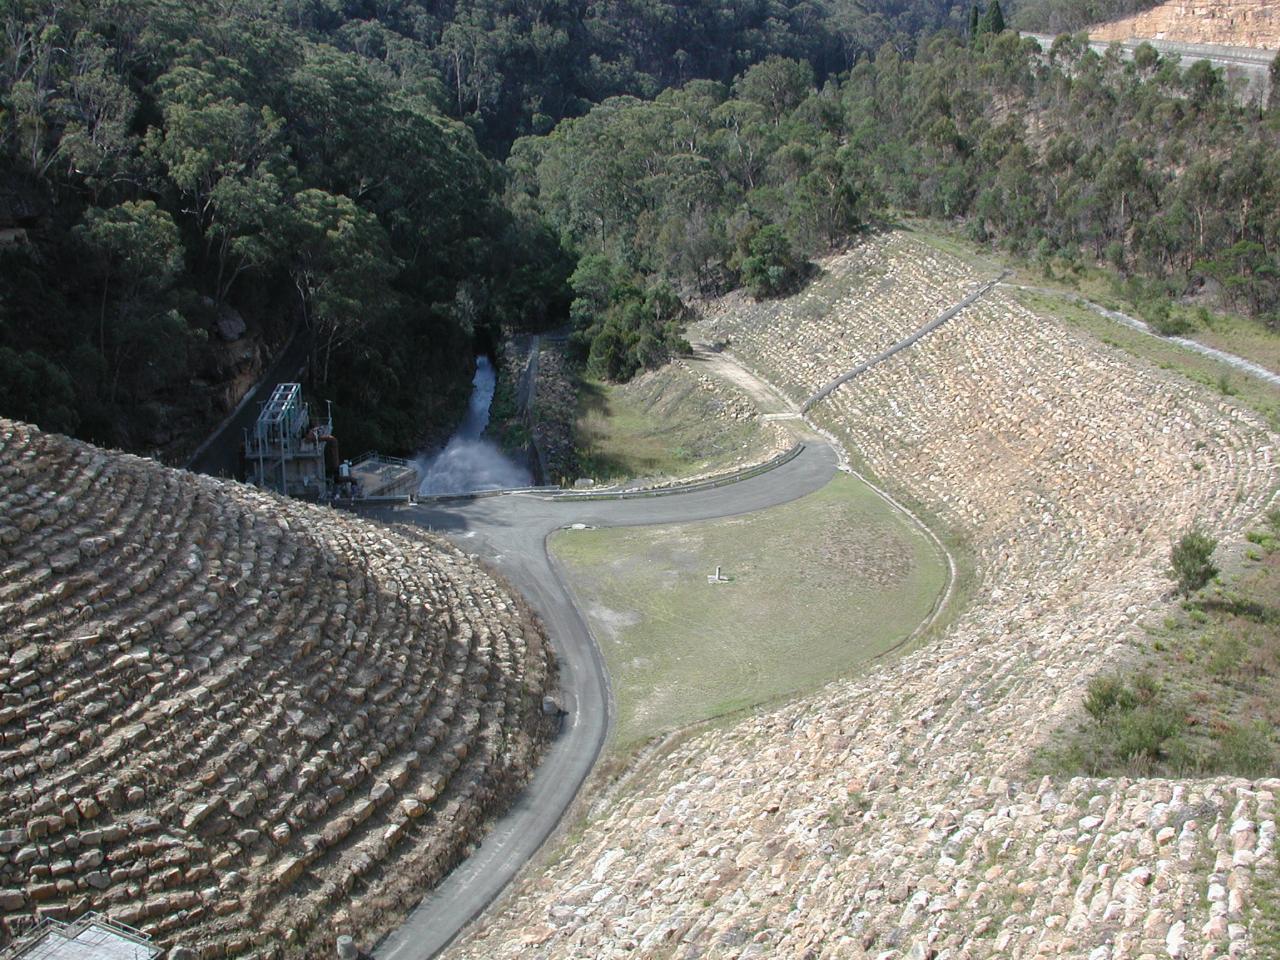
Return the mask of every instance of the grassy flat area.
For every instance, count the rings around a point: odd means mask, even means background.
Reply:
[[[564,531],[550,541],[603,650],[619,710],[613,748],[622,752],[659,733],[801,691],[852,672],[907,638],[930,612],[945,583],[945,563],[932,542],[856,478],[840,475],[821,491],[797,502],[747,516],[678,526]],[[719,563],[730,582],[707,583]]]
[[[756,422],[738,422],[715,415],[716,397],[699,387],[692,373],[680,366],[668,366],[621,385],[586,380],[581,384],[579,411],[574,433],[582,474],[602,483],[635,478],[678,478],[731,467],[737,460],[751,454],[764,440],[763,430]]]

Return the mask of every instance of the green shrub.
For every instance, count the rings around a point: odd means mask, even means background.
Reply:
[[[1210,655],[1205,665],[1206,670],[1211,674],[1217,676],[1226,676],[1232,674],[1238,670],[1245,655],[1245,646],[1243,641],[1239,636],[1231,635],[1215,636]]]
[[[1118,676],[1098,676],[1089,681],[1084,705],[1086,710],[1093,719],[1099,723],[1104,723],[1109,716],[1117,712],[1127,712],[1138,706],[1138,698]]]
[[[1179,590],[1185,598],[1207,585],[1219,572],[1212,560],[1212,555],[1217,545],[1217,540],[1197,528],[1186,532],[1171,549],[1171,568],[1169,575],[1176,581]]]
[[[1092,775],[1098,775],[1121,766],[1133,774],[1146,774],[1159,762],[1179,753],[1179,736],[1185,723],[1182,713],[1162,698],[1160,684],[1149,674],[1140,672],[1127,681],[1119,675],[1097,676],[1089,682],[1083,707],[1096,723],[1089,738],[1074,745],[1072,751],[1075,761]]]
[[[1161,691],[1160,684],[1152,675],[1144,671],[1137,674],[1132,680],[1134,695],[1139,705],[1148,706],[1157,702]]]
[[[1118,760],[1145,769],[1169,754],[1172,740],[1182,731],[1183,719],[1165,704],[1155,702],[1119,715],[1116,719],[1112,733],[1114,740],[1114,751]]]
[[[757,300],[780,296],[794,289],[803,275],[805,262],[795,253],[790,240],[782,229],[775,225],[767,225],[753,234],[747,243],[747,255],[741,260],[741,273],[743,281],[751,294]]]
[[[1143,316],[1155,332],[1166,337],[1182,336],[1193,331],[1195,325],[1183,314],[1169,311],[1167,303],[1158,303],[1143,312]]]
[[[72,381],[66,371],[33,351],[18,352],[6,347],[0,347],[0,415],[28,421],[46,430],[73,434],[79,424],[79,414],[76,407],[76,397]]]
[[[1222,772],[1243,776],[1254,777],[1274,775],[1276,760],[1274,749],[1266,725],[1260,720],[1248,725],[1233,726],[1220,736],[1218,745],[1217,766]]]

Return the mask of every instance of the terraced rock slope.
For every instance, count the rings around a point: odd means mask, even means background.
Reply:
[[[1068,710],[1077,710],[1087,678],[1116,658],[1169,597],[1165,569],[1170,540],[1196,520],[1223,534],[1239,531],[1264,509],[1280,480],[1274,437],[1255,416],[1029,312],[998,289],[920,342],[837,390],[811,413],[877,475],[972,545],[980,579],[972,601],[946,635],[910,656],[766,714],[691,738],[633,772],[632,787],[601,807],[545,874],[529,880],[457,953],[466,957],[784,957],[969,958],[973,957],[1204,958],[1258,956],[1259,900],[1275,894],[1277,780],[1040,780],[1026,775],[1033,749]],[[796,299],[765,305],[730,304],[694,334],[730,338],[730,349],[798,398],[917,327],[985,279],[961,263],[897,233],[827,263],[828,276]]]
[[[172,470],[0,419],[0,945],[43,915],[62,918],[93,908],[205,956],[331,955],[336,933],[354,932],[362,943],[390,925],[482,832],[485,816],[522,784],[545,739],[540,699],[554,684],[554,668],[542,630],[508,589],[447,543],[408,528],[388,532],[341,513]]]

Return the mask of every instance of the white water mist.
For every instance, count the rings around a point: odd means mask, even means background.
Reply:
[[[531,472],[504,455],[498,445],[481,437],[489,421],[490,407],[496,386],[496,375],[488,356],[478,358],[468,410],[462,423],[443,449],[435,455],[420,455],[418,464],[423,476],[418,493],[425,495],[449,494],[528,486],[533,482]]]

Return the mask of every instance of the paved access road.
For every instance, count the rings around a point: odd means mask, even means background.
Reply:
[[[593,766],[608,733],[611,705],[606,674],[597,645],[569,594],[557,563],[548,553],[546,540],[554,531],[574,525],[615,526],[680,523],[744,514],[789,502],[819,490],[836,474],[837,454],[825,439],[803,432],[805,447],[798,457],[762,475],[717,488],[625,500],[557,499],[547,495],[519,494],[397,507],[367,508],[361,512],[386,522],[419,524],[440,533],[487,561],[506,577],[541,617],[558,655],[563,706],[568,712],[561,735],[551,744],[532,781],[503,816],[494,823],[479,849],[429,893],[400,928],[385,937],[373,951],[377,960],[424,960],[439,952],[499,894],[557,826]]]

